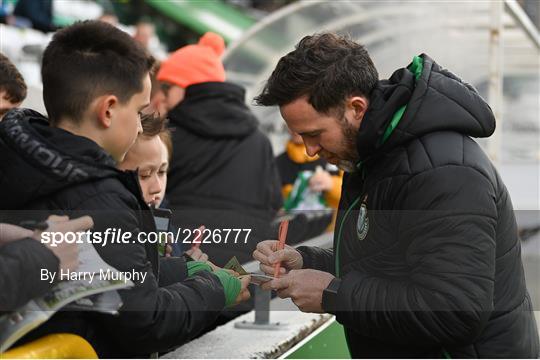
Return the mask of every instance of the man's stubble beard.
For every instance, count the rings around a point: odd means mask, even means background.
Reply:
[[[343,135],[344,143],[346,151],[343,159],[339,159],[337,167],[346,172],[354,172],[356,169],[356,165],[359,161],[359,157],[357,149],[357,131],[348,121],[344,115],[340,122],[341,130]]]

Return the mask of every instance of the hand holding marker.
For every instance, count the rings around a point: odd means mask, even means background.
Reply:
[[[283,221],[282,221],[279,228],[278,239],[279,240],[276,251],[283,250],[285,246],[286,238],[288,230],[289,220],[285,220]],[[278,278],[280,273],[281,261],[274,265],[274,278]]]

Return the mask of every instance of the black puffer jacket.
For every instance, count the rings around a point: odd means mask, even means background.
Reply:
[[[423,54],[423,69],[417,81],[410,69],[398,69],[389,80],[380,82],[371,95],[371,103],[358,132],[358,149],[362,162],[361,169],[345,176],[334,242],[335,253],[315,248],[301,248],[306,265],[334,272],[336,265],[341,282],[338,293],[337,320],[345,326],[348,343],[353,357],[438,357],[529,358],[539,356],[538,336],[530,299],[526,288],[515,219],[509,194],[493,165],[478,145],[469,137],[488,137],[495,130],[495,120],[490,109],[473,88],[442,68]],[[393,116],[403,105],[407,107],[399,123],[386,142],[380,142]]]
[[[72,216],[89,215],[94,219],[94,231],[104,232],[109,227],[132,233],[135,239],[140,231],[155,231],[154,221],[143,200],[135,172],[123,172],[116,169],[113,159],[93,141],[50,126],[41,115],[31,110],[16,110],[9,113],[0,124],[0,176],[1,210],[9,210],[5,215],[18,213],[20,218],[37,217],[45,218],[52,210]],[[123,301],[123,306],[118,317],[94,313],[80,314],[69,312],[58,314],[29,337],[35,337],[51,332],[72,332],[84,336],[96,348],[100,356],[111,357],[142,356],[158,351],[165,351],[189,340],[215,321],[217,314],[225,305],[223,289],[218,277],[205,271],[180,283],[183,262],[178,257],[168,261],[178,261],[178,278],[167,276],[167,283],[159,282],[160,263],[155,244],[135,242],[126,244],[95,245],[96,250],[106,262],[121,271],[147,272],[145,282],[136,282],[135,288],[119,291]],[[167,263],[168,272],[176,266]],[[25,210],[22,214],[12,210]]]
[[[253,230],[244,244],[245,233],[241,234],[236,244],[228,242],[202,244],[202,248],[217,265],[224,265],[229,258],[235,255],[242,261],[249,261],[257,241],[268,236],[266,227],[282,204],[279,178],[270,141],[258,128],[258,121],[244,103],[244,89],[231,83],[208,82],[194,85],[188,87],[183,101],[169,113],[174,150],[168,178],[167,196],[174,213],[175,224],[181,228],[196,227],[203,224],[209,229],[240,228],[249,228]]]

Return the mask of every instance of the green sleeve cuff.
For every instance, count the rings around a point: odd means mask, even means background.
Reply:
[[[219,279],[224,289],[225,298],[226,306],[229,306],[234,304],[241,290],[241,281],[237,278],[233,276],[225,270],[221,269],[222,270],[215,271],[214,273]]]
[[[191,276],[201,271],[210,271],[211,273],[212,269],[211,266],[206,263],[207,262],[195,261],[190,261],[186,263],[188,276]]]

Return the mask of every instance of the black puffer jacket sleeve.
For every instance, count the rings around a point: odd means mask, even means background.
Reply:
[[[400,281],[371,276],[358,271],[351,271],[344,276],[338,294],[338,321],[365,336],[373,337],[392,343],[410,344],[419,347],[462,344],[470,344],[480,333],[492,312],[495,270],[496,190],[485,175],[470,167],[447,165],[417,174],[402,186],[395,200],[395,211],[389,215],[390,224],[398,225],[395,235],[399,237],[399,243],[404,245],[408,274]]]
[[[188,274],[187,271],[187,267],[185,259],[182,257],[160,257],[159,260],[160,264],[159,281],[159,287],[167,286],[171,284],[185,280]]]
[[[52,286],[48,281],[41,281],[41,269],[46,269],[51,272],[57,272],[59,269],[59,260],[53,253],[38,241],[31,239],[21,239],[23,240],[14,241],[0,247],[0,312],[12,311],[28,302],[34,298],[45,294]]]
[[[303,269],[314,269],[324,271],[335,275],[335,269],[333,249],[325,249],[317,247],[301,246],[295,249],[302,255],[303,261]]]
[[[159,287],[158,281],[152,270],[152,266],[148,258],[145,245],[135,241],[127,244],[111,244],[96,247],[103,260],[120,271],[134,271],[148,274],[144,282],[136,281],[134,288],[119,291],[123,301],[123,306],[118,317],[99,315],[101,323],[100,330],[120,354],[131,354],[138,355],[164,351],[180,345],[195,337],[204,329],[213,323],[225,305],[224,290],[218,278],[209,272],[202,272],[179,283],[172,283],[165,287]],[[138,237],[140,221],[137,211],[131,210],[137,207],[135,199],[120,193],[110,192],[101,194],[84,202],[79,208],[94,218],[94,231],[104,231],[108,228],[118,228],[132,233],[134,239]]]

